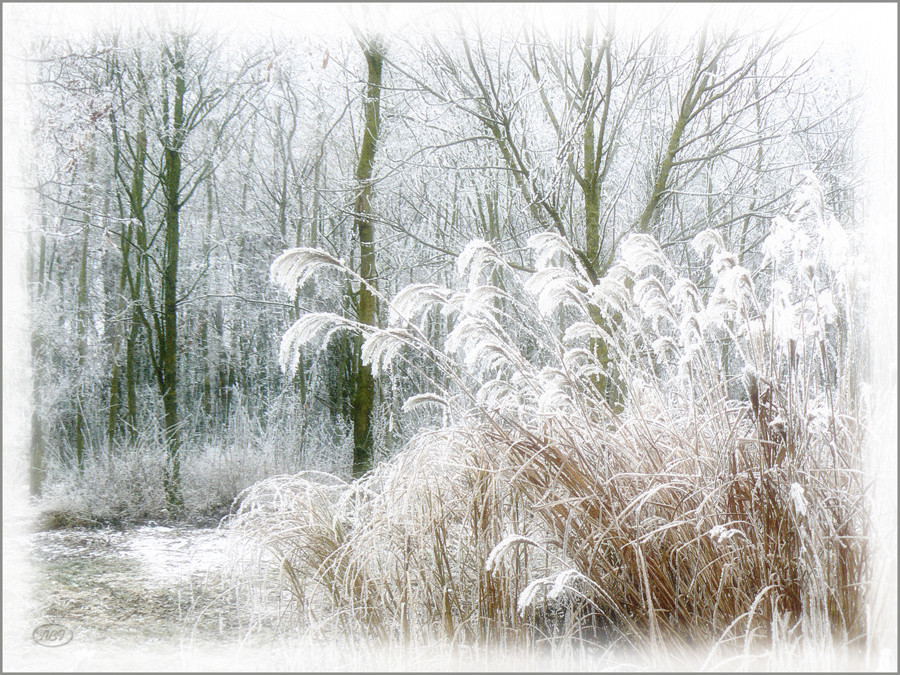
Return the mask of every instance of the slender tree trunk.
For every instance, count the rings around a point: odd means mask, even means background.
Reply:
[[[213,394],[212,381],[213,375],[209,334],[210,310],[205,304],[200,310],[199,319],[199,338],[200,360],[202,370],[200,391],[201,401],[201,409],[203,416],[203,423],[208,427],[213,409],[211,398]],[[213,235],[213,227],[215,211],[214,206],[213,181],[211,176],[206,182],[207,219],[203,243],[203,254],[206,260],[211,254],[209,240]]]
[[[87,325],[88,321],[87,300],[87,263],[89,232],[89,225],[85,224],[79,272],[77,300],[78,310],[77,330],[78,340],[77,345],[79,372],[83,372],[87,357]],[[86,444],[85,431],[86,423],[84,412],[83,392],[79,392],[76,398],[75,437],[75,443],[76,463],[79,471],[84,469],[84,456]]]
[[[601,166],[603,159],[604,138],[608,115],[612,84],[610,35],[601,46],[598,61],[594,61],[594,9],[589,8],[583,50],[581,105],[585,121],[583,136],[584,172],[578,182],[582,191],[585,214],[585,260],[598,278],[605,273],[607,266],[600,261],[600,199],[602,183]],[[591,348],[603,371],[592,376],[592,382],[614,411],[621,410],[625,390],[609,352],[610,346],[604,338],[591,339]],[[601,56],[606,62],[606,80],[603,96],[599,130],[595,128],[596,92],[595,81],[599,72]],[[590,314],[593,321],[604,331],[610,332],[609,322],[596,308],[591,307]]]
[[[108,417],[107,424],[107,437],[109,448],[112,449],[119,431],[119,420],[121,408],[121,368],[119,363],[120,339],[116,335],[112,347],[112,353],[111,358],[112,362],[110,376]]]
[[[359,187],[355,210],[355,227],[360,246],[360,275],[364,281],[359,290],[357,310],[357,320],[362,324],[373,326],[377,325],[377,309],[376,298],[373,292],[377,287],[374,240],[374,225],[371,219],[371,181],[380,127],[380,103],[383,57],[380,45],[375,42],[369,42],[363,47],[368,69],[364,130],[356,176]],[[358,478],[372,468],[373,454],[372,414],[375,398],[375,384],[370,365],[362,364],[360,337],[354,353],[356,363],[355,389],[352,405],[352,414],[354,433],[353,475]]]
[[[133,442],[137,437],[137,412],[135,354],[137,341],[139,336],[139,327],[138,318],[132,315],[129,333],[125,346],[125,370],[124,374],[126,414],[126,426],[128,437]]]
[[[174,53],[170,56],[174,81],[174,97],[171,114],[171,132],[163,158],[165,213],[165,229],[162,295],[162,331],[159,342],[159,361],[162,375],[161,388],[164,411],[164,425],[168,463],[165,486],[167,504],[177,509],[182,506],[180,483],[180,461],[179,452],[181,443],[179,425],[177,375],[177,314],[178,266],[180,239],[179,223],[181,176],[181,146],[183,139],[185,81],[183,73],[184,61],[182,47],[176,38]]]
[[[138,421],[136,387],[136,354],[140,328],[140,294],[143,283],[143,258],[139,258],[135,266],[131,267],[131,237],[135,237],[139,249],[135,252],[140,256],[147,251],[144,207],[144,163],[146,158],[147,138],[145,126],[145,111],[141,107],[138,112],[138,130],[134,141],[135,153],[131,184],[129,192],[131,222],[127,229],[128,236],[123,243],[123,273],[129,281],[131,307],[130,327],[125,346],[125,383],[126,424],[129,439],[133,442],[137,439],[137,427]]]
[[[691,115],[690,98],[686,96],[670,137],[668,145],[654,183],[652,187],[650,196],[644,210],[638,220],[637,229],[641,232],[649,232],[652,223],[658,207],[670,188],[669,177],[674,165],[675,157],[681,143],[681,139]]]
[[[112,313],[111,348],[111,370],[109,392],[109,404],[107,428],[107,440],[111,451],[115,441],[121,430],[122,384],[121,354],[124,337],[123,319],[126,308],[126,293],[128,285],[128,268],[130,255],[131,225],[130,219],[125,220],[123,204],[119,200],[118,209],[118,218],[122,222],[119,241],[121,260]],[[114,180],[119,170],[119,153],[118,138],[114,136],[113,143]]]
[[[43,473],[44,441],[43,428],[40,413],[41,397],[39,391],[34,392],[34,408],[31,415],[30,456],[29,479],[30,495],[40,496],[42,491]]]
[[[599,201],[600,184],[598,173],[600,158],[600,146],[595,150],[594,93],[594,68],[593,64],[594,24],[593,15],[589,10],[583,54],[582,85],[582,113],[585,118],[585,125],[583,139],[584,165],[583,178],[581,182],[585,212],[585,224],[586,240],[585,255],[592,265],[597,268],[600,250]]]
[[[321,163],[325,160],[322,158],[314,165],[314,174],[312,204],[311,206],[312,214],[310,221],[309,246],[316,248],[318,241],[318,235],[320,224],[320,208],[319,199],[321,168]],[[300,222],[298,219],[297,234],[297,246],[300,246]],[[298,190],[298,207],[299,205],[301,196]]]
[[[681,146],[683,134],[689,123],[694,116],[701,98],[707,89],[710,73],[715,65],[716,59],[704,66],[703,61],[706,51],[707,28],[705,26],[700,35],[696,60],[692,78],[680,104],[679,113],[674,125],[664,154],[646,205],[637,222],[637,229],[641,232],[649,232],[662,202],[671,189],[670,174],[675,166],[676,156]]]
[[[42,383],[38,377],[37,372],[33,370],[32,393],[32,400],[30,449],[29,484],[31,494],[37,496],[41,495],[43,475],[44,439],[41,413],[42,398],[41,393]],[[38,248],[37,265],[34,264],[33,238],[29,237],[29,268],[31,306],[35,306],[42,293],[46,255],[46,239],[44,234],[46,222],[44,222],[40,231]],[[31,354],[32,364],[36,364],[41,356],[41,339],[37,331],[32,331],[31,338]]]
[[[79,372],[83,372],[87,361],[87,331],[90,320],[88,305],[88,296],[87,261],[89,250],[89,240],[91,219],[93,215],[91,206],[93,198],[93,190],[90,182],[93,178],[95,159],[94,151],[89,151],[86,176],[87,184],[85,200],[86,208],[78,282],[77,301],[77,344]],[[75,399],[76,408],[75,419],[75,444],[76,462],[79,472],[84,469],[84,456],[87,443],[86,438],[86,432],[87,422],[85,418],[84,392],[79,391]]]

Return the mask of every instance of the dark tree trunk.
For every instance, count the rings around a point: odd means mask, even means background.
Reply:
[[[88,306],[88,295],[87,260],[89,252],[89,238],[92,213],[91,206],[93,192],[90,182],[93,178],[93,172],[95,160],[94,152],[90,152],[88,158],[88,168],[86,176],[88,183],[86,194],[87,213],[85,217],[78,282],[77,301],[77,347],[79,372],[83,372],[87,362],[87,332],[90,321],[90,314]],[[75,447],[76,463],[79,471],[83,471],[85,450],[87,445],[86,434],[87,422],[85,418],[84,391],[79,391],[75,398]]]
[[[360,275],[364,281],[360,286],[357,308],[357,318],[360,323],[371,326],[377,325],[377,304],[374,292],[377,288],[377,275],[375,265],[374,225],[371,219],[371,181],[380,127],[380,103],[383,57],[380,45],[375,42],[369,42],[363,47],[368,68],[368,75],[365,105],[365,125],[356,176],[359,187],[355,208],[355,227],[360,246]],[[353,475],[358,478],[372,468],[373,454],[372,414],[375,398],[375,383],[370,366],[361,362],[361,336],[355,350],[355,388],[352,404],[352,414],[354,437]]]
[[[126,425],[129,439],[134,442],[137,438],[136,355],[141,320],[140,307],[141,290],[143,282],[144,255],[147,245],[143,198],[144,188],[144,163],[146,158],[147,138],[145,127],[145,114],[142,107],[138,112],[138,129],[134,143],[135,153],[131,184],[129,192],[130,210],[133,226],[128,227],[128,236],[123,243],[123,275],[128,280],[132,307],[130,321],[130,327],[125,346],[125,383]],[[137,264],[131,268],[131,239],[133,235],[137,244]]]
[[[165,487],[167,504],[176,509],[182,506],[179,451],[181,443],[179,425],[177,374],[177,303],[179,247],[180,243],[179,220],[182,164],[181,149],[183,140],[185,80],[183,72],[184,64],[183,46],[176,40],[173,52],[169,54],[174,83],[174,96],[171,113],[171,132],[164,153],[165,238],[164,245],[162,299],[162,330],[159,341],[159,361],[161,372],[160,385],[164,411],[164,427],[168,464]]]

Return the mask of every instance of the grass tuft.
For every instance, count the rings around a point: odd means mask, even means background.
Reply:
[[[410,287],[391,308],[391,327],[366,335],[380,369],[408,367],[410,352],[431,359],[444,378],[434,398],[447,408],[444,429],[420,433],[398,454],[353,484],[310,472],[268,479],[247,490],[232,523],[274,553],[296,602],[298,620],[313,634],[366,637],[391,644],[530,645],[578,641],[618,649],[665,648],[668,654],[744,654],[797,640],[861,650],[867,631],[864,597],[868,577],[867,498],[861,457],[866,428],[860,376],[863,333],[857,326],[862,295],[820,243],[839,224],[802,204],[774,227],[778,242],[801,234],[813,243],[803,249],[767,242],[763,264],[753,275],[709,232],[696,238],[696,253],[709,264],[707,288],[677,276],[653,239],[643,235],[624,241],[616,265],[593,287],[562,239],[546,233],[531,240],[538,268],[530,277],[511,269],[482,241],[461,259],[458,288]],[[452,327],[444,344],[430,344],[420,324],[435,304],[447,315]]]

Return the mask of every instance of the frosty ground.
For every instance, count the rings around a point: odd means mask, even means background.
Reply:
[[[27,547],[30,570],[17,570],[30,579],[23,620],[7,631],[4,659],[7,669],[38,672],[183,670],[329,671],[400,670],[513,670],[539,672],[608,669],[630,671],[665,667],[666,661],[643,654],[608,653],[601,649],[547,649],[529,654],[438,644],[416,648],[363,643],[348,645],[311,640],[286,626],[277,579],[269,578],[269,593],[253,592],[266,585],[257,568],[246,564],[254,555],[234,533],[225,528],[149,525],[124,529],[74,529],[26,533],[15,543]],[[709,660],[697,655],[695,663],[674,665],[716,670],[792,667],[803,669],[845,667],[855,663],[828,651],[758,656],[743,654]],[[48,623],[62,624],[73,631],[72,642],[56,649],[38,645],[31,635],[37,626]]]
[[[527,663],[512,654],[471,653],[467,650],[444,648],[437,644],[430,651],[357,647],[351,651],[333,644],[312,642],[293,632],[281,622],[283,607],[276,587],[267,595],[253,594],[263,580],[245,564],[252,555],[227,528],[149,525],[124,529],[75,528],[26,534],[19,543],[27,547],[32,583],[26,622],[9,632],[6,659],[8,668],[30,671],[141,670],[195,669],[200,670],[365,670],[379,664],[396,669],[414,663],[419,668],[483,668],[552,669],[552,660],[545,658]],[[50,623],[66,626],[73,632],[72,642],[59,648],[49,648],[36,643],[32,634],[36,627]]]

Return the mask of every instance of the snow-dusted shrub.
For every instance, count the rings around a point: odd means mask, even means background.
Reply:
[[[233,445],[224,447],[209,446],[199,451],[188,453],[184,456],[182,464],[182,486],[186,508],[201,514],[220,514],[227,513],[238,494],[249,485],[272,475],[295,470],[299,463],[289,455],[272,448],[255,447],[251,445]]]
[[[333,430],[314,428],[309,433],[311,449],[305,452],[289,439],[270,432],[242,430],[226,439],[227,443],[182,447],[181,479],[184,502],[183,511],[177,514],[170,513],[165,502],[164,483],[166,456],[163,446],[146,439],[112,448],[104,447],[86,457],[84,470],[80,473],[60,461],[48,462],[44,494],[39,503],[40,510],[50,515],[48,524],[104,524],[169,519],[173,517],[192,519],[223,516],[232,509],[236,497],[246,488],[270,476],[295,472],[302,466],[314,465],[322,453],[318,448]]]
[[[166,464],[166,452],[159,446],[139,444],[107,452],[93,453],[85,458],[84,469],[82,473],[54,464],[50,465],[45,488],[40,507],[43,512],[53,514],[55,519],[60,522],[105,524],[163,518],[167,517],[163,480]]]
[[[472,242],[459,257],[456,288],[419,284],[403,289],[391,303],[389,326],[379,330],[325,314],[303,316],[285,335],[281,360],[289,368],[295,350],[344,328],[365,333],[363,353],[375,373],[409,367],[411,351],[438,363],[448,385],[408,403],[443,407],[446,428],[417,436],[402,452],[354,484],[321,486],[320,478],[304,474],[265,481],[248,491],[236,522],[276,552],[293,592],[310,618],[328,608],[341,623],[387,637],[489,640],[533,634],[537,616],[561,604],[565,630],[603,626],[602,634],[637,644],[695,645],[802,636],[812,639],[855,638],[865,634],[864,596],[867,560],[865,491],[860,453],[864,432],[859,286],[849,236],[823,208],[819,190],[808,180],[789,215],[773,221],[760,269],[747,270],[714,230],[703,232],[692,243],[710,271],[708,287],[678,275],[652,236],[633,234],[620,244],[615,263],[594,286],[567,241],[550,232],[531,237],[535,268],[529,275],[515,271],[485,242]],[[315,266],[341,267],[339,262],[300,249],[286,252],[275,265],[277,280],[289,287]],[[429,343],[421,321],[435,307],[447,317],[451,329],[442,344]]]

